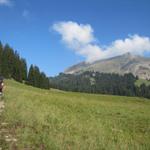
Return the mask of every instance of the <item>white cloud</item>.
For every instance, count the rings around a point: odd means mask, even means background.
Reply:
[[[114,41],[109,45],[107,46],[101,46],[95,43],[96,39],[93,34],[94,30],[92,28],[89,24],[85,25],[74,22],[68,21],[70,22],[60,22],[56,23],[53,25],[53,29],[59,33],[62,37],[62,41],[71,49],[76,53],[84,57],[85,57],[87,62],[92,62],[97,60],[111,57],[123,54],[129,52],[134,54],[143,55],[145,51],[146,52],[150,52],[150,38],[137,35],[138,34],[128,36],[127,38],[123,40],[121,39]]]
[[[74,22],[68,21],[70,22],[60,22],[53,25],[53,29],[61,34],[62,36],[63,41],[70,47],[75,46],[75,47],[80,45],[84,45],[89,43],[93,41],[94,41],[93,30],[90,25],[84,25],[80,24],[80,25]]]
[[[96,45],[87,44],[89,45],[87,45],[86,45],[79,50],[78,53],[79,54],[85,57],[87,58],[85,59],[89,62],[92,62],[101,58],[98,56],[100,56],[104,55],[102,54],[102,50],[100,49],[101,48]]]
[[[12,4],[13,3],[9,0],[0,0],[0,5],[11,6]]]

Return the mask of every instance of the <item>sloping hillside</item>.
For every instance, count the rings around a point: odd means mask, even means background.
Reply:
[[[108,149],[114,150],[118,149],[122,150],[131,149],[150,149],[150,104],[150,100],[132,97],[127,97],[113,96],[75,93],[51,90],[52,91],[38,89],[31,87],[9,80],[10,81],[6,81],[6,88],[4,100],[5,100],[5,110],[2,115],[1,121],[9,123],[7,127],[17,138],[17,149],[28,149],[32,150],[43,149],[45,150],[56,149],[64,150],[69,149],[80,149],[84,150]],[[2,149],[4,145],[9,149],[11,143],[2,143]]]
[[[80,73],[86,71],[94,71],[108,73],[116,73],[120,74],[131,73],[135,75],[136,76],[138,76],[143,79],[150,79],[150,58],[147,58],[130,54],[131,53],[126,53],[126,54],[119,56],[103,60],[98,61],[91,63],[87,63],[83,62],[73,66],[69,68],[64,72],[67,74]]]

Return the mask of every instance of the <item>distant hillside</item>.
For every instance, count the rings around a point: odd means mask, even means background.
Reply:
[[[96,61],[92,63],[90,63],[82,62],[71,67],[67,69],[66,69],[65,73],[68,74],[81,73],[87,71],[92,71],[108,73],[116,73],[120,74],[131,73],[136,76],[137,76],[142,79],[150,79],[150,58],[146,58],[141,56],[133,55],[129,53],[127,53],[120,56],[117,56],[112,58]]]
[[[138,81],[143,80],[148,82],[147,80],[141,79],[137,81],[137,78],[132,74],[131,73],[123,75],[116,74],[112,73],[113,74],[108,73],[90,72],[87,71],[79,74],[68,74],[60,73],[58,76],[50,78],[50,83],[51,87],[57,89],[67,91],[81,92],[92,93],[106,94],[128,96],[136,96],[150,98],[150,87],[148,84],[147,86],[141,82],[142,83],[138,84]]]

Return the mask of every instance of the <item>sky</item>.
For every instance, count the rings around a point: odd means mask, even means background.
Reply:
[[[28,65],[32,64],[36,65],[49,76],[54,76],[63,71],[71,65],[84,61],[90,63],[96,60],[112,57],[128,52],[148,57],[150,56],[150,0],[0,0],[0,41],[4,44],[8,43],[13,49],[17,50],[22,57],[26,58]]]

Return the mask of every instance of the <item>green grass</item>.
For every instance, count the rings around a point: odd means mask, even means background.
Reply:
[[[147,87],[148,86],[150,85],[150,81],[142,79],[140,79],[136,81],[135,85],[139,86],[138,87],[142,84],[144,83]]]
[[[42,90],[20,84],[10,80],[6,82],[5,101],[6,107],[3,116],[3,121],[8,122],[10,130],[11,129],[18,139],[18,149],[21,150],[27,149],[34,150],[73,150],[123,150],[150,150],[150,101],[146,99],[131,97],[112,96],[78,93],[66,92],[54,90],[49,91],[47,90]]]

